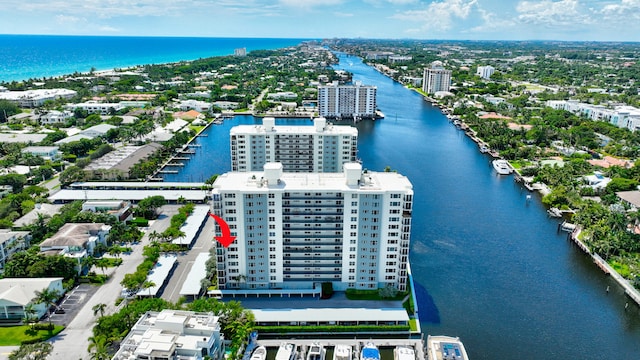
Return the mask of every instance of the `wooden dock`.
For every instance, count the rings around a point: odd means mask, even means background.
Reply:
[[[179,173],[178,170],[161,170],[157,173],[162,174],[177,174]]]

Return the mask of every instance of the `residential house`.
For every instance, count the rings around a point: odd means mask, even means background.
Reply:
[[[78,272],[81,273],[81,262],[83,258],[93,255],[96,244],[106,244],[106,240],[111,227],[103,223],[67,223],[61,227],[55,235],[45,240],[39,245],[40,251],[46,254],[56,255],[57,254],[76,259],[77,263]]]
[[[62,159],[62,154],[57,146],[29,146],[21,150],[22,153],[28,153],[42,158],[46,160],[56,161]]]
[[[8,278],[0,279],[0,321],[20,323],[25,316],[25,309],[29,304],[33,304],[36,311],[35,317],[40,318],[47,313],[46,304],[32,302],[37,297],[36,293],[46,289],[57,292],[61,297],[64,293],[63,284],[62,285],[63,278],[59,277],[55,278]]]
[[[25,249],[28,245],[31,237],[30,232],[24,231],[14,231],[7,229],[0,229],[0,272],[4,270],[4,266],[11,255],[18,251]]]
[[[125,222],[133,218],[133,213],[132,208],[130,203],[126,201],[115,201],[88,201],[83,203],[82,207],[82,211],[88,211],[106,213],[111,215],[117,218],[120,222]]]

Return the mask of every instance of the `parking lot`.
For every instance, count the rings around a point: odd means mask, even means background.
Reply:
[[[96,292],[98,287],[87,284],[80,284],[70,291],[69,291],[58,305],[56,311],[51,314],[51,319],[53,323],[60,325],[66,325],[71,322],[87,299],[88,299]]]

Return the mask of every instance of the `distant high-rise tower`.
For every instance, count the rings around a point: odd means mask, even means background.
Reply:
[[[281,163],[267,163],[261,172],[230,172],[217,177],[212,190],[212,212],[224,218],[236,239],[228,248],[217,244],[217,283],[220,290],[231,293],[245,289],[253,289],[276,293],[289,289],[314,290],[322,282],[331,282],[336,290],[351,288],[372,290],[391,285],[403,292],[407,289],[413,194],[412,184],[405,176],[392,172],[369,172],[357,163],[345,163],[343,173],[284,173]]]
[[[434,61],[431,66],[431,68],[425,68],[423,78],[423,91],[428,94],[433,94],[440,91],[449,91],[451,84],[451,79],[452,71],[444,69],[442,62],[438,61]]]
[[[318,87],[318,103],[319,115],[323,117],[335,117],[339,118],[360,117],[375,117],[376,107],[377,109],[376,98],[377,87],[373,86],[363,85],[358,81],[353,85],[340,85],[335,82],[327,85],[322,85]]]
[[[234,55],[237,56],[246,56],[246,52],[247,54],[246,48],[238,48],[234,49]]]
[[[478,66],[477,68],[476,75],[480,76],[481,78],[488,79],[492,76],[496,69],[491,66]]]
[[[267,117],[263,119],[263,125],[241,125],[233,127],[230,132],[231,150],[231,171],[245,172],[250,171],[262,171],[265,163],[272,162],[278,162],[282,164],[285,172],[341,172],[344,163],[356,161],[357,143],[358,130],[351,126],[334,126],[323,118],[315,118],[313,126],[275,126],[275,118]]]

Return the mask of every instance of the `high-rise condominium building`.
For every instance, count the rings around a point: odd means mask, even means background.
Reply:
[[[451,84],[451,77],[452,71],[444,69],[442,62],[438,61],[434,61],[431,66],[431,68],[425,68],[423,76],[423,91],[428,94],[433,94],[440,91],[449,91]]]
[[[272,162],[280,162],[285,172],[340,172],[344,163],[356,161],[358,131],[355,127],[347,126],[335,126],[329,123],[323,118],[315,118],[313,126],[275,126],[275,118],[263,118],[263,125],[242,125],[233,127],[230,132],[231,150],[231,166],[232,171],[244,172],[249,171],[262,171],[265,163]]]
[[[477,68],[476,75],[480,76],[481,78],[488,79],[492,76],[496,69],[491,66],[487,65],[488,66],[478,66]]]
[[[353,117],[372,118],[376,116],[376,94],[377,88],[374,86],[362,85],[359,81],[352,85],[339,85],[337,81],[327,85],[322,85],[318,87],[318,105],[319,115],[323,117],[327,117],[348,118]]]
[[[224,218],[237,239],[227,248],[217,246],[218,286],[224,292],[243,291],[247,289],[262,289],[269,293],[290,289],[313,289],[323,282],[331,282],[335,289],[375,289],[390,285],[406,291],[413,194],[412,185],[406,177],[392,172],[369,172],[357,163],[346,163],[342,173],[285,173],[281,163],[267,163],[261,172],[230,172],[217,177],[212,192],[212,212]]]

